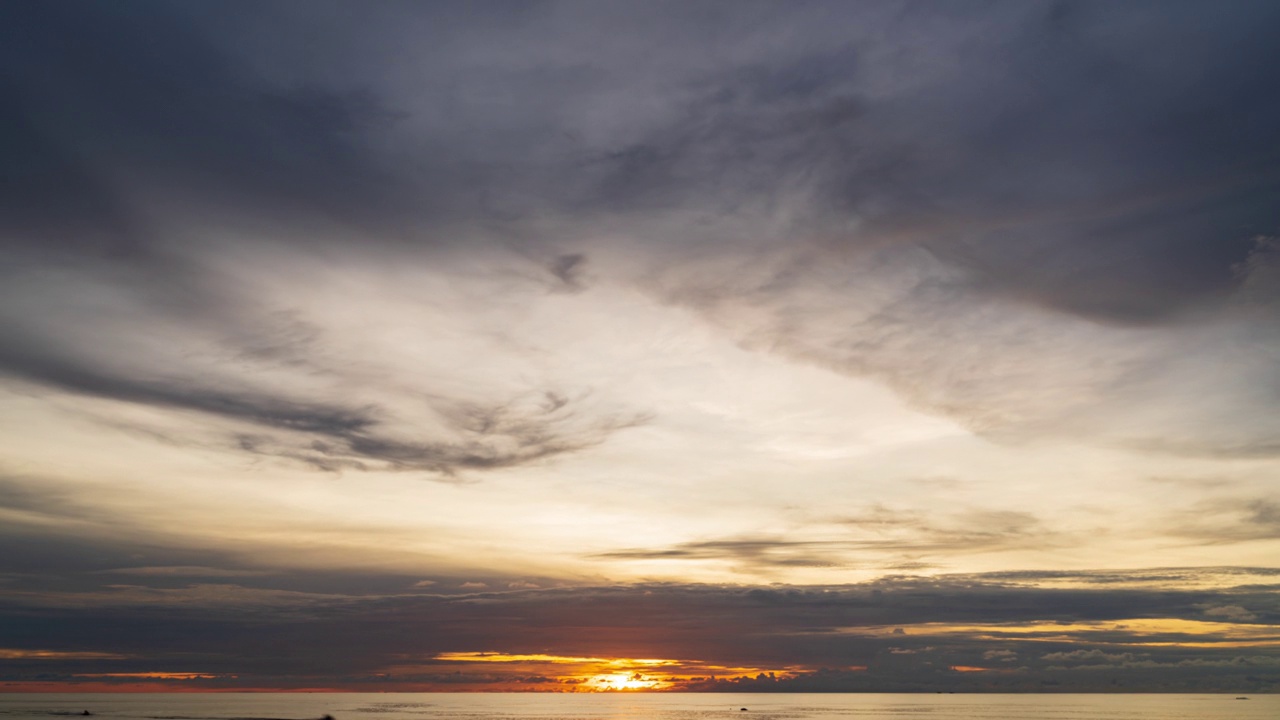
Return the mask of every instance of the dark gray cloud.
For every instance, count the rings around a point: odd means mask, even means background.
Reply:
[[[77,365],[72,359],[22,353],[29,344],[19,341],[19,347],[6,348],[0,359],[0,367],[9,375],[78,393],[169,408],[190,410],[228,417],[266,426],[335,436],[359,431],[373,424],[369,409],[362,408],[346,409],[291,401],[271,394],[195,387],[190,382],[136,379],[109,375],[93,367]]]
[[[606,171],[587,206],[653,211],[704,203],[725,216],[797,192],[805,206],[790,234],[823,233],[835,246],[900,242],[918,243],[970,271],[976,288],[1111,323],[1159,322],[1226,292],[1236,280],[1231,269],[1247,257],[1255,235],[1272,232],[1278,220],[1270,205],[1279,181],[1267,129],[1280,117],[1280,105],[1268,96],[1275,51],[1259,28],[1274,20],[1273,9],[1254,4],[1229,17],[1203,18],[1195,4],[1106,6],[1101,4],[1004,4],[982,18],[922,6],[898,6],[890,32],[918,26],[938,33],[909,89],[879,89],[875,84],[898,68],[876,56],[885,48],[861,39],[842,47],[767,58],[691,85],[688,103],[670,124],[600,160]]]
[[[584,425],[576,406],[567,397],[548,391],[536,405],[514,402],[501,404],[453,403],[441,412],[461,439],[453,442],[424,442],[402,441],[366,433],[343,433],[337,438],[345,444],[335,447],[322,443],[314,443],[304,458],[320,467],[360,466],[365,461],[380,462],[393,469],[421,469],[452,476],[459,472],[516,466],[586,449],[602,443],[614,432],[643,424],[647,418],[640,414],[586,417]]]
[[[579,657],[656,657],[739,666],[809,668],[758,682],[779,682],[771,689],[895,689],[1030,688],[1052,678],[1060,689],[1096,689],[1116,677],[1130,690],[1267,688],[1277,680],[1274,644],[1241,649],[1226,629],[1189,636],[1179,628],[1126,627],[1136,619],[1203,619],[1204,604],[1238,603],[1254,609],[1256,631],[1273,630],[1278,619],[1275,588],[1189,590],[1015,588],[974,578],[899,579],[854,586],[769,588],[678,585],[567,588],[458,595],[343,595],[238,589],[232,585],[193,585],[143,596],[127,586],[92,591],[77,605],[51,595],[9,596],[0,612],[24,622],[3,624],[0,647],[29,647],[86,652],[107,647],[126,657],[109,662],[111,672],[186,670],[197,659],[203,672],[241,675],[240,686],[311,680],[354,686],[394,665],[406,668],[388,683],[431,682],[449,663],[433,658],[442,652],[540,653]],[[104,663],[18,659],[1,660],[7,680],[32,679],[38,671],[61,677]],[[147,603],[129,607],[109,600],[111,595],[147,598]],[[976,678],[952,670],[957,666],[987,668],[990,673]],[[754,682],[742,681],[718,689],[754,687]],[[502,678],[523,672],[519,666],[498,673]]]
[[[64,600],[71,606],[100,603],[121,607],[175,601],[234,609],[240,598],[224,592],[195,592],[184,598],[180,593],[188,587],[223,588],[233,585],[249,593],[280,593],[271,600],[291,602],[310,594],[330,598],[412,592],[427,587],[435,595],[472,591],[463,586],[482,575],[485,587],[550,587],[558,581],[526,573],[512,574],[466,566],[423,570],[359,569],[367,565],[371,554],[338,560],[331,556],[326,563],[298,563],[307,550],[291,544],[288,534],[279,543],[259,542],[248,545],[224,538],[189,534],[165,516],[158,524],[146,515],[123,513],[106,499],[140,506],[148,500],[147,493],[108,485],[58,483],[58,477],[0,474],[0,511],[6,521],[0,525],[0,573],[5,601],[39,604],[41,592],[65,592]],[[398,560],[406,567],[420,567],[424,558],[420,552],[399,552],[384,547],[372,554],[381,562]],[[336,572],[324,568],[335,562],[348,569]],[[93,593],[122,591],[113,599]],[[382,529],[365,527],[354,532],[375,533]]]
[[[1045,344],[1046,358],[1022,356],[1023,328],[990,329],[982,303],[1006,303],[1119,327],[1172,325],[1221,306],[1239,288],[1256,239],[1280,230],[1272,128],[1280,122],[1278,53],[1264,29],[1278,21],[1270,3],[1240,3],[1218,14],[1194,3],[1012,3],[944,8],[907,4],[759,6],[750,14],[722,4],[578,9],[557,5],[371,9],[357,19],[285,2],[214,10],[134,1],[125,5],[13,3],[4,10],[6,189],[0,213],[13,274],[39,273],[66,262],[137,290],[154,305],[191,304],[190,321],[235,333],[248,313],[233,280],[210,269],[205,234],[251,235],[253,246],[299,253],[358,242],[394,263],[406,250],[494,243],[536,256],[560,291],[579,291],[588,252],[551,250],[562,238],[624,246],[623,254],[657,268],[656,295],[716,317],[715,307],[747,307],[769,318],[743,344],[850,373],[883,378],[915,403],[994,434],[1061,432],[1060,421],[1008,400],[1011,391],[1036,397],[1060,385],[1087,408],[1091,389],[1111,398],[1170,348],[1140,354],[1073,335]],[[924,278],[869,316],[854,312],[861,271],[840,266],[884,247],[907,248],[947,269],[946,278]],[[1134,447],[1195,454],[1274,456],[1269,425],[1251,434],[1245,424],[1205,437],[1193,428],[1118,439]],[[1103,374],[1084,390],[1025,369],[1012,381],[988,369],[1001,361],[1042,367],[1080,353]],[[594,43],[618,25],[635,35],[601,54]],[[723,260],[686,276],[668,274],[688,257]],[[804,251],[745,282],[735,269],[772,261]],[[961,354],[975,325],[996,334]],[[1181,410],[1192,426],[1217,410]],[[818,307],[799,301],[817,290],[830,294]],[[770,43],[780,33],[806,42]]]
[[[557,255],[552,262],[549,269],[554,278],[560,282],[560,288],[566,292],[577,292],[582,290],[584,286],[583,276],[587,262],[587,256],[581,253],[571,253]]]
[[[154,237],[148,225],[160,195],[168,192],[170,201],[199,201],[203,218],[215,222],[220,208],[373,219],[406,201],[392,175],[362,144],[362,134],[392,119],[368,93],[282,85],[245,69],[209,26],[181,8],[158,3],[134,2],[115,8],[80,2],[56,6],[21,2],[7,5],[4,12],[5,122],[6,189],[2,215],[7,237],[107,256],[144,252]],[[252,14],[252,7],[227,8],[229,14]]]
[[[601,553],[596,557],[612,559],[635,560],[728,560],[752,570],[773,567],[839,567],[847,562],[839,551],[850,549],[848,543],[817,541],[795,541],[778,538],[740,538],[732,539],[685,542],[670,548],[648,549],[628,549]]]
[[[794,234],[858,224],[859,230],[830,237],[835,244],[914,241],[974,270],[982,286],[1061,309],[1118,322],[1156,321],[1229,286],[1254,237],[1277,228],[1269,199],[1277,188],[1269,132],[1280,110],[1266,89],[1274,83],[1275,52],[1264,31],[1276,11],[1267,3],[1242,3],[1230,14],[1210,14],[1197,5],[998,3],[987,12],[919,6],[811,6],[789,13],[763,6],[759,12],[814,41],[807,46],[749,50],[718,61],[693,42],[698,38],[757,40],[762,31],[725,6],[604,10],[575,16],[551,4],[513,12],[495,7],[460,10],[380,8],[342,29],[331,16],[286,3],[213,12],[134,1],[124,8],[16,3],[7,9],[11,142],[25,160],[9,177],[30,196],[3,214],[37,227],[73,218],[145,244],[147,234],[130,231],[128,203],[109,192],[113,165],[225,209],[384,221],[460,211],[473,216],[482,195],[530,196],[592,214],[693,208],[713,219],[758,202],[803,201]],[[397,23],[405,29],[445,25],[495,54],[489,67],[433,48],[423,52],[459,76],[452,83],[428,73],[420,90],[450,112],[444,122],[395,107],[415,98],[385,96],[401,88],[374,74],[376,56],[367,46]],[[640,81],[651,68],[626,67],[626,47],[589,69],[578,64],[601,25],[631,19],[639,45],[680,27],[671,56],[689,64],[684,71],[632,90],[601,92],[611,80]],[[287,34],[271,56],[249,30],[256,24],[279,30],[291,23],[328,41],[309,55]],[[410,153],[385,153],[376,136],[397,119],[431,134]],[[484,115],[479,95],[497,89],[528,103],[524,122]],[[625,92],[645,92],[665,110],[627,119],[605,112]],[[509,153],[536,139],[559,149],[544,156],[527,149],[501,167],[486,165],[495,148]],[[886,29],[887,40],[830,28],[840,20]],[[887,53],[895,44],[924,53],[914,69]],[[468,124],[491,125],[509,123],[484,146]],[[582,119],[553,115],[556,101],[587,111]],[[559,43],[572,60],[558,62],[541,43]]]
[[[816,49],[804,57],[785,56],[709,79],[669,125],[615,154],[600,186],[611,209],[620,201],[639,203],[635,213],[686,212],[700,222],[725,222],[724,262],[667,274],[658,284],[660,295],[728,325],[744,314],[757,319],[739,330],[745,344],[851,374],[882,378],[915,403],[1000,438],[1063,432],[1063,419],[1091,415],[1074,433],[1108,437],[1130,447],[1189,455],[1269,458],[1275,451],[1265,403],[1239,399],[1241,420],[1206,434],[1203,419],[1224,412],[1199,408],[1233,392],[1216,384],[1191,401],[1167,408],[1150,397],[1176,394],[1162,375],[1168,353],[1183,353],[1161,338],[1141,351],[1110,329],[1170,326],[1229,310],[1258,236],[1274,232],[1276,181],[1265,129],[1280,111],[1261,85],[1275,79],[1251,69],[1274,50],[1252,23],[1273,12],[1256,6],[1236,17],[1199,22],[1193,4],[1170,8],[1024,5],[977,18],[940,17],[920,7],[904,8],[894,27],[923,26],[937,33],[915,73],[877,59],[875,43],[852,42],[841,52]],[[1123,396],[1132,408],[1153,405],[1150,422],[1174,426],[1144,434],[1141,419],[1114,430],[1093,414]],[[887,302],[860,308],[859,291],[900,273],[904,277]],[[793,255],[759,268],[737,259],[764,246]],[[937,274],[903,271],[909,248],[936,264]],[[897,70],[912,81],[901,91],[869,89]],[[1251,380],[1269,398],[1275,374],[1261,369]],[[1065,332],[1049,331],[1035,310],[1059,314]],[[1083,366],[1093,369],[1087,382],[1074,376]],[[696,238],[715,234],[691,222]]]

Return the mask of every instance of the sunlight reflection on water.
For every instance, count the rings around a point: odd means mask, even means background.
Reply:
[[[999,719],[1003,720],[1269,720],[1280,717],[1280,695],[1254,695],[1244,702],[1231,695],[1063,695],[787,694],[400,694],[255,693],[248,694],[0,694],[1,720],[46,720],[80,715],[84,709],[105,720],[316,720],[328,714],[340,720],[726,720],[823,720],[829,718],[875,718],[947,720]]]

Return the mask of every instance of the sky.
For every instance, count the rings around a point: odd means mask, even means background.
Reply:
[[[330,2],[14,2],[0,12],[0,691],[219,690],[1276,691],[1280,685],[1280,15],[1276,2]]]

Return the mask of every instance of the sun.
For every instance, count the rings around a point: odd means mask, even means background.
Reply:
[[[583,684],[593,689],[599,691],[637,690],[654,689],[661,685],[661,681],[655,678],[644,676],[637,672],[635,673],[618,673],[600,674],[589,677]]]

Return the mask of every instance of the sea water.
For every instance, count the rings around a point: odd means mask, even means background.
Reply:
[[[697,694],[626,693],[574,694],[378,693],[118,694],[0,694],[0,720],[70,720],[87,710],[97,720],[316,720],[328,714],[338,720],[823,720],[840,718],[902,720],[925,717],[929,720],[1273,720],[1280,718],[1280,695],[1251,695],[1239,700],[1236,695],[1198,694]]]

